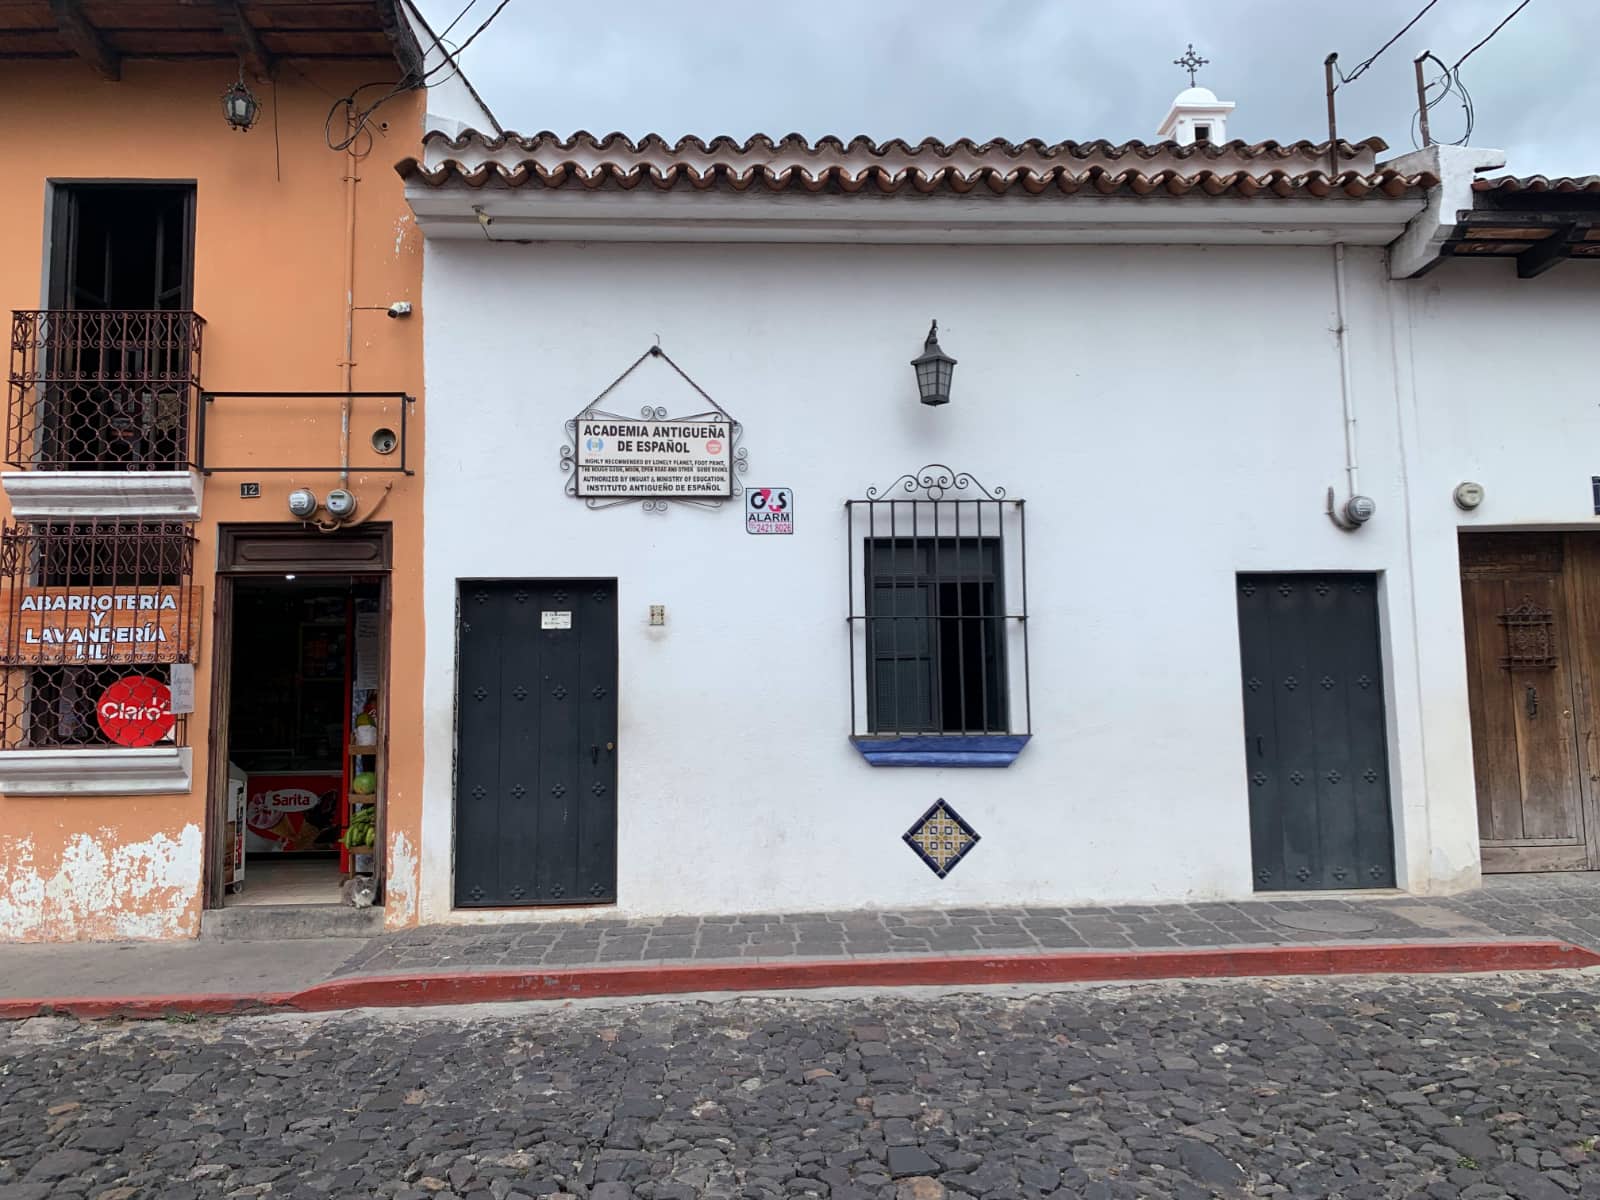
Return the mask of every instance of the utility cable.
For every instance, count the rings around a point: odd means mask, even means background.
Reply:
[[[1468,58],[1500,32],[1511,20],[1527,6],[1530,0],[1524,0],[1497,25],[1493,30],[1458,59],[1451,68],[1452,72],[1459,68]]]
[[[1439,0],[1431,0],[1400,30],[1364,61],[1359,64],[1347,75],[1340,68],[1339,72],[1341,83],[1352,83],[1368,70],[1377,60],[1386,51],[1416,24],[1432,8],[1437,4]]]

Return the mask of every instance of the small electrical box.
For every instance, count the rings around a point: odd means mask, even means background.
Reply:
[[[649,626],[664,626],[666,622],[665,613],[665,605],[653,604],[649,606]]]

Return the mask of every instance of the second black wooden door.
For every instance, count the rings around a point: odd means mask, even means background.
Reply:
[[[1299,890],[1392,887],[1395,882],[1376,577],[1370,574],[1242,574],[1237,579],[1254,882],[1257,890]]]
[[[455,797],[455,902],[458,907],[497,907],[608,902],[616,899],[616,830],[617,644],[615,580],[464,580],[459,586],[457,745]]]

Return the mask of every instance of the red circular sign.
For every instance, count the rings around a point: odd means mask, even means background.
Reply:
[[[135,675],[119,679],[106,688],[97,704],[96,710],[99,724],[105,735],[117,744],[129,747],[150,747],[163,739],[171,730],[174,724],[169,687],[153,678]]]

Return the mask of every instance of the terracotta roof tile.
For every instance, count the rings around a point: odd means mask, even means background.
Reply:
[[[1600,194],[1600,175],[1577,177],[1548,177],[1541,175],[1523,177],[1509,176],[1475,180],[1472,185],[1473,191],[1481,193],[1536,193],[1553,192],[1567,194],[1579,193]]]
[[[656,151],[680,158],[687,153],[748,155],[755,152],[788,149],[810,154],[866,152],[877,157],[894,153],[948,157],[959,153],[1014,158],[1026,154],[1052,158],[1220,158],[1232,156],[1255,158],[1327,157],[1329,143],[1304,140],[1285,144],[1275,141],[1178,144],[1174,142],[1145,143],[1139,139],[1117,144],[1104,139],[1049,143],[1036,138],[1015,142],[995,138],[979,142],[964,137],[948,143],[928,137],[914,144],[898,137],[879,143],[861,134],[847,140],[829,134],[812,142],[795,132],[776,139],[760,133],[741,141],[725,134],[706,140],[691,134],[670,143],[659,134],[647,134],[637,142],[619,131],[598,137],[582,129],[565,138],[547,130],[529,136],[510,131],[492,138],[472,129],[454,137],[435,129],[426,135],[425,143],[441,143],[457,151],[473,146],[486,151],[497,151],[512,145],[529,152],[545,148],[570,151],[582,148],[604,152],[620,148],[633,155]],[[1389,148],[1383,139],[1373,136],[1355,144],[1341,138],[1338,144],[1341,158],[1378,153]]]
[[[1043,171],[986,167],[971,173],[948,167],[891,173],[875,166],[855,173],[834,165],[814,173],[795,168],[773,170],[757,166],[739,171],[720,164],[703,171],[679,162],[662,169],[642,164],[624,165],[608,161],[590,166],[564,160],[548,166],[531,160],[508,166],[494,161],[471,164],[447,158],[431,166],[409,157],[396,166],[402,178],[436,188],[458,183],[475,189],[488,186],[598,189],[608,187],[631,191],[645,184],[663,192],[674,188],[783,191],[841,194],[864,192],[890,195],[901,191],[1004,194],[1015,190],[1029,194],[1167,195],[1325,197],[1337,194],[1357,199],[1376,194],[1394,198],[1437,185],[1438,179],[1426,173],[1408,175],[1395,170],[1292,173],[1278,169],[1261,172],[1201,170],[1189,173],[1168,169],[1148,173],[1132,169],[1113,172],[1097,166],[1078,172],[1059,165]]]
[[[1233,142],[1214,144],[1007,141],[955,142],[821,138],[813,143],[795,133],[776,140],[759,134],[748,139],[684,137],[673,143],[653,134],[636,141],[616,132],[599,138],[582,131],[565,138],[549,133],[489,137],[471,130],[453,138],[437,130],[425,137],[426,162],[409,157],[396,168],[409,181],[436,188],[458,183],[467,187],[705,190],[825,193],[1071,194],[1270,197],[1397,197],[1438,184],[1434,176],[1379,168],[1374,159],[1386,145],[1381,139],[1338,143],[1339,158],[1350,166],[1330,176],[1328,143]]]

